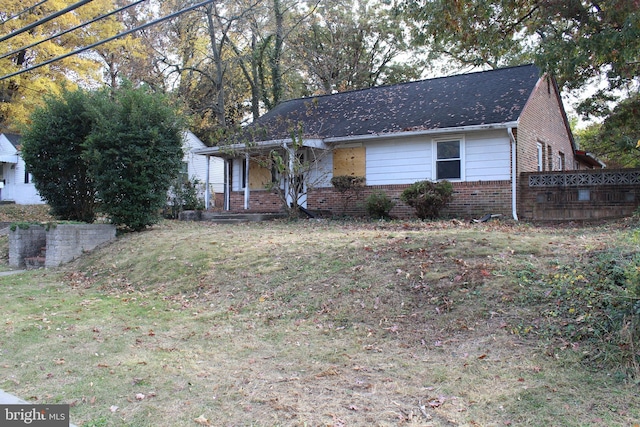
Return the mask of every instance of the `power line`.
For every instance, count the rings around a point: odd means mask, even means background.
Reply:
[[[81,6],[90,2],[94,0],[82,0],[58,12],[56,12],[33,23],[14,31],[7,35],[0,37],[0,42],[7,40],[32,29],[42,24],[52,20],[58,17],[76,9]]]
[[[16,18],[24,14],[33,10],[37,7],[47,2],[49,0],[43,0],[38,3],[14,15],[9,17],[2,21],[0,21],[0,25],[4,24],[4,23]]]
[[[105,18],[120,12],[143,2],[147,0],[138,0],[133,3],[97,17],[91,20],[66,30],[53,35],[47,38],[15,50],[4,54],[0,55],[0,59],[3,59],[7,57],[38,45],[45,42],[69,33],[78,29]]]
[[[141,30],[169,19],[171,19],[181,14],[213,2],[214,0],[208,0],[201,2],[163,17],[126,31],[120,33],[116,35],[68,53],[51,59],[16,72],[0,77],[0,81],[31,71],[58,61],[85,51],[125,36],[137,31]]]

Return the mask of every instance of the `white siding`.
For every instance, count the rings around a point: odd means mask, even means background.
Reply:
[[[28,184],[24,182],[26,165],[20,156],[18,159],[18,163],[14,165],[12,164],[4,164],[3,170],[4,188],[0,190],[0,200],[14,201],[17,204],[27,205],[32,204],[43,204],[45,203],[40,196],[31,180]]]
[[[330,181],[332,176],[333,166],[333,160],[332,151],[330,150],[314,149],[316,150],[309,150],[309,152],[307,160],[310,162],[311,168],[309,172],[308,184],[313,188],[330,187],[331,185]]]
[[[435,161],[434,140],[446,140],[448,135],[438,135],[437,138],[427,135],[420,137],[389,139],[366,144],[366,184],[372,185],[410,184],[420,180],[434,179],[433,169]],[[462,163],[464,168],[463,176],[465,181],[510,180],[510,138],[505,130],[460,134],[452,134],[451,138],[460,138],[464,145],[462,151],[464,158]]]
[[[188,163],[187,171],[190,179],[196,179],[201,183],[203,188],[207,178],[207,157],[193,154],[192,149],[205,148],[205,144],[191,132],[187,131],[184,135],[184,142],[183,149],[184,153],[183,161]],[[209,184],[211,193],[224,193],[224,162],[221,158],[210,157],[209,168]],[[201,192],[205,190],[201,189]]]
[[[465,138],[465,161],[466,181],[510,180],[510,139],[506,131],[495,131],[479,134],[467,134]]]
[[[25,172],[26,166],[21,156],[5,135],[0,134],[0,155],[11,159],[11,163],[0,163],[0,167],[2,167],[2,176],[0,179],[4,180],[4,188],[0,189],[0,200],[12,201],[18,204],[41,204],[45,203],[40,196],[35,187],[31,179],[29,183],[25,183]]]
[[[367,185],[409,184],[419,180],[430,179],[432,175],[432,139],[428,136],[403,139],[392,139],[366,144],[366,181]]]

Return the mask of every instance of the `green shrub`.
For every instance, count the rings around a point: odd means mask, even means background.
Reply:
[[[416,182],[402,192],[400,199],[408,205],[414,208],[419,219],[433,219],[438,217],[442,208],[448,204],[452,198],[453,190],[452,184],[446,180],[435,182],[426,180]]]
[[[183,210],[204,210],[204,201],[198,197],[197,187],[201,184],[199,180],[195,178],[189,179],[185,179],[181,176],[180,176],[174,180],[169,190],[166,210],[168,218],[177,219]]]
[[[166,95],[154,92],[146,87],[134,88],[129,82],[114,90],[107,88],[96,91],[64,91],[60,97],[46,97],[44,106],[32,114],[30,126],[25,130],[22,151],[27,167],[33,175],[36,188],[47,203],[57,219],[94,223],[98,213],[104,214],[113,223],[137,232],[161,219],[160,213],[166,202],[167,192],[173,178],[178,175],[183,158],[182,143],[183,122],[177,109]]]
[[[390,212],[395,205],[395,204],[388,196],[385,192],[381,191],[375,191],[370,195],[366,198],[365,208],[367,213],[370,217],[378,219],[386,219],[390,218]]]
[[[525,304],[539,303],[539,317],[529,330],[549,339],[559,341],[564,347],[568,343],[574,348],[580,349],[581,355],[585,361],[599,368],[614,369],[624,377],[640,377],[640,353],[638,349],[640,342],[640,255],[636,253],[625,253],[617,251],[593,251],[585,254],[570,265],[562,265],[552,274],[541,282],[539,286],[530,286]]]
[[[83,158],[85,140],[92,132],[93,120],[88,112],[91,97],[90,93],[82,90],[74,91],[64,90],[59,97],[46,96],[42,107],[37,108],[31,116],[31,125],[24,130],[22,144],[22,155],[29,171],[33,176],[35,188],[50,207],[52,215],[58,219],[81,221],[91,223],[95,221],[99,202],[96,198],[95,182],[89,171],[90,162]]]

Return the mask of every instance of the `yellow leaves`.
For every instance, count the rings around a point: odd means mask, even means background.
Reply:
[[[205,426],[210,426],[211,424],[210,420],[205,417],[204,415],[200,415],[199,417],[194,419],[193,421],[197,424]]]

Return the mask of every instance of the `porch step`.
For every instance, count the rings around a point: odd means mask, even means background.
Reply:
[[[46,247],[42,247],[38,255],[31,257],[26,257],[24,260],[26,269],[29,270],[43,268],[45,267],[46,255]]]
[[[45,264],[46,258],[41,256],[37,256],[35,257],[28,257],[24,259],[25,263],[25,268],[28,270],[43,268],[45,267]]]
[[[218,223],[232,223],[253,222],[264,221],[287,218],[287,213],[260,213],[254,212],[250,213],[228,212],[214,212],[192,211],[185,211],[180,213],[179,219],[185,221],[206,221]]]

